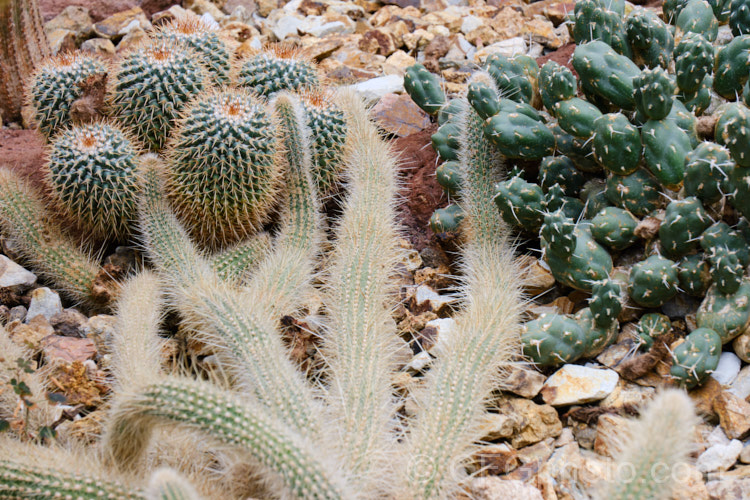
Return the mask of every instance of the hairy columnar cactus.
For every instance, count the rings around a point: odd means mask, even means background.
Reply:
[[[258,54],[250,56],[241,62],[237,78],[239,87],[246,87],[255,93],[267,97],[274,93],[284,90],[291,91],[297,91],[319,85],[319,79],[316,67],[313,63],[300,57],[293,49],[279,45],[273,45]]]
[[[272,246],[272,242],[268,233],[263,232],[252,236],[245,240],[238,243],[215,254],[211,258],[211,264],[213,269],[221,279],[231,282],[235,281],[240,282],[246,277],[250,270],[254,269],[259,263],[270,251]]]
[[[173,470],[166,468],[160,468],[152,474],[146,494],[149,500],[201,500],[201,498],[192,486],[182,477]]]
[[[675,472],[688,463],[691,454],[690,437],[701,420],[695,413],[694,404],[684,391],[675,389],[667,389],[658,393],[642,412],[638,420],[632,421],[616,439],[619,443],[616,447],[615,462],[622,467],[616,467],[617,474],[596,498],[615,500],[638,500],[642,499],[665,500],[672,498],[672,492],[678,476]]]
[[[101,269],[89,256],[85,254],[53,223],[54,217],[48,212],[40,198],[28,185],[9,170],[0,169],[0,224],[5,234],[16,242],[21,253],[31,263],[33,268],[55,284],[58,288],[74,300],[97,304],[111,300],[116,291],[98,287],[95,281]]]
[[[37,0],[0,0],[0,114],[5,121],[20,119],[23,98],[25,81],[32,73],[37,65],[44,59],[49,57],[50,53],[42,22]]]
[[[149,256],[169,284],[170,302],[183,313],[188,326],[203,336],[205,343],[227,347],[217,351],[219,360],[229,368],[247,388],[247,392],[268,408],[278,419],[314,434],[318,428],[317,408],[301,376],[288,358],[286,351],[276,330],[279,313],[274,311],[277,304],[287,305],[291,299],[283,294],[297,291],[300,281],[310,280],[295,263],[301,262],[311,268],[303,256],[284,266],[277,262],[273,282],[270,277],[262,295],[251,289],[241,293],[223,283],[196,249],[166,204],[161,188],[158,163],[149,158],[149,164],[144,167],[145,183],[143,200],[139,210],[142,231]],[[132,457],[126,457],[121,458],[127,467]],[[263,262],[258,273],[263,270]]]
[[[123,57],[115,70],[113,80],[114,109],[120,121],[127,127],[131,128],[137,137],[152,150],[160,150],[165,144],[175,122],[188,100],[208,86],[209,78],[199,56],[186,45],[163,39],[135,50]]]
[[[138,173],[138,146],[132,142],[127,133],[116,126],[105,123],[90,123],[68,128],[55,137],[48,151],[47,181],[62,208],[96,234],[107,237],[122,238],[132,233],[130,225],[135,218],[137,201],[140,190],[140,179]]]
[[[395,409],[391,396],[390,379],[394,363],[393,354],[397,349],[395,325],[388,325],[389,309],[395,305],[389,279],[394,272],[398,256],[395,204],[398,191],[398,164],[395,156],[381,140],[376,127],[369,119],[364,107],[356,96],[349,94],[338,99],[347,114],[350,133],[346,157],[348,193],[337,228],[336,245],[332,255],[326,297],[328,317],[322,350],[329,367],[330,387],[327,394],[332,421],[336,421],[340,444],[339,452],[356,478],[352,480],[357,490],[371,497],[378,496],[383,470],[387,469],[392,459],[389,455],[391,419]]]
[[[123,398],[113,414],[111,424],[113,431],[110,435],[108,452],[117,459],[127,454],[141,456],[155,426],[165,421],[181,424],[197,431],[203,432],[254,457],[265,468],[262,472],[266,479],[282,485],[287,492],[298,498],[324,499],[351,498],[356,496],[345,485],[345,473],[322,456],[320,449],[307,439],[293,426],[279,420],[262,408],[245,402],[235,394],[215,388],[208,383],[176,378],[165,378],[164,380],[147,385]],[[135,445],[141,445],[136,449],[129,449]]]
[[[107,66],[98,58],[79,52],[65,52],[47,60],[35,72],[28,88],[28,99],[34,110],[34,117],[38,124],[40,131],[48,138],[54,135],[59,129],[70,124],[71,118],[69,114],[71,106],[82,94],[82,90],[79,85],[91,76],[107,72]]]
[[[482,437],[481,420],[485,401],[494,386],[493,379],[516,355],[519,346],[518,325],[520,314],[520,283],[515,271],[508,231],[492,201],[494,186],[500,173],[500,158],[484,135],[482,118],[470,108],[460,116],[462,134],[460,159],[462,176],[461,205],[467,215],[464,221],[466,240],[463,265],[467,308],[457,320],[454,332],[435,360],[433,367],[427,375],[428,392],[425,396],[431,410],[422,412],[409,437],[403,466],[397,468],[404,472],[404,497],[419,499],[449,497],[458,490],[463,460],[468,459],[475,442]]]
[[[196,238],[209,247],[219,247],[242,239],[255,232],[266,219],[278,192],[281,169],[278,159],[276,130],[272,119],[267,115],[265,107],[245,89],[236,90],[210,91],[195,100],[177,123],[177,129],[169,144],[168,155],[168,195],[177,215]]]

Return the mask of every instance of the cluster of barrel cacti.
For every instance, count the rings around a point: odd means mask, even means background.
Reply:
[[[543,259],[558,284],[592,294],[589,307],[573,315],[545,314],[523,326],[524,353],[540,365],[554,365],[596,355],[617,337],[617,317],[622,308],[632,320],[632,308],[642,309],[649,323],[652,312],[682,293],[703,298],[696,319],[698,328],[673,352],[672,377],[690,387],[700,383],[717,365],[722,345],[739,336],[733,345],[739,356],[749,362],[747,327],[750,323],[750,281],[745,277],[750,239],[750,21],[746,0],[665,2],[663,19],[647,8],[627,6],[624,1],[582,0],[570,15],[570,29],[576,43],[571,69],[551,61],[540,66],[526,55],[491,55],[469,82],[467,100],[484,121],[484,134],[515,167],[505,180],[496,185],[494,200],[505,222],[529,238],[539,238]],[[457,158],[456,137],[460,130],[454,118],[458,100],[447,100],[436,77],[417,64],[408,69],[404,85],[416,104],[437,117],[440,127],[431,140],[442,162],[436,178],[450,196],[461,199],[454,170]],[[430,224],[436,233],[456,233],[463,215],[458,203],[436,211]],[[652,327],[643,325],[640,341],[643,350],[653,345]],[[595,312],[604,295],[618,298],[605,314]]]

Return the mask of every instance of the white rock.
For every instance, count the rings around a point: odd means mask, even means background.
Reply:
[[[403,82],[403,77],[399,75],[386,75],[361,82],[351,86],[351,88],[367,101],[374,101],[378,100],[385,95],[391,93],[400,93],[404,91]]]
[[[31,300],[25,322],[27,323],[32,319],[38,315],[42,315],[48,320],[53,316],[62,312],[62,307],[60,298],[58,294],[46,287],[42,287],[31,292]]]
[[[418,285],[415,296],[416,305],[421,305],[428,301],[433,312],[438,312],[446,306],[455,302],[456,298],[451,296],[441,295],[427,285]]]
[[[37,278],[35,274],[32,273],[8,258],[4,255],[0,255],[0,288],[16,287],[21,288],[27,288],[31,286],[35,283]]]
[[[750,395],[750,366],[745,366],[739,373],[732,383],[728,391],[741,399],[746,400]]]
[[[705,437],[705,440],[708,446],[709,447],[713,446],[718,445],[724,446],[729,444],[730,440],[720,426],[716,426],[712,432]]]
[[[292,13],[296,12],[300,7],[302,3],[302,0],[292,0],[290,1],[285,3],[283,9],[285,12]]]
[[[492,476],[478,477],[473,478],[469,481],[468,486],[472,494],[471,498],[478,500],[503,500],[507,499],[520,500],[544,500],[541,492],[535,487],[520,480],[501,479],[500,477]]]
[[[304,21],[292,16],[285,16],[280,19],[272,29],[273,34],[279,41],[283,41],[287,36],[296,36],[298,33],[298,29],[304,25]]]
[[[319,38],[323,37],[330,34],[347,34],[355,32],[353,26],[348,26],[344,23],[340,21],[333,21],[315,27],[307,31],[307,33]]]
[[[446,348],[447,344],[450,340],[452,331],[455,325],[455,320],[452,318],[439,318],[427,322],[424,327],[434,327],[437,331],[437,342],[428,350],[438,358],[440,352]]]
[[[526,54],[527,50],[527,45],[525,40],[521,36],[508,39],[497,42],[477,51],[474,57],[475,62],[482,63],[489,56],[493,54],[499,54],[508,57],[518,54]]]
[[[743,449],[743,445],[741,441],[734,439],[724,445],[720,444],[716,444],[710,447],[699,456],[696,462],[696,466],[698,470],[705,473],[719,471],[726,471],[735,464]]]
[[[480,27],[484,24],[484,20],[478,17],[471,15],[464,17],[462,22],[460,30],[463,34],[467,34]]]
[[[717,367],[710,376],[723,385],[731,385],[739,373],[741,366],[741,360],[737,355],[731,352],[723,352],[720,357],[720,359]]]
[[[418,372],[422,371],[432,360],[432,358],[427,351],[422,351],[414,356],[404,369]]]
[[[457,38],[458,45],[465,54],[467,59],[473,59],[474,55],[476,52],[476,47],[467,40],[463,36],[459,35]]]
[[[566,364],[547,379],[541,391],[545,403],[555,406],[562,406],[585,403],[605,399],[615,388],[619,379],[617,372],[609,369],[599,369],[570,364]]]

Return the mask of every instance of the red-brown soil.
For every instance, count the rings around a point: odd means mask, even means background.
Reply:
[[[437,123],[429,128],[418,133],[396,139],[392,141],[393,148],[400,156],[402,163],[402,201],[399,207],[401,222],[405,238],[419,251],[436,243],[436,237],[429,227],[429,220],[435,209],[447,205],[448,200],[441,187],[437,182],[435,172],[438,163],[436,153],[432,147],[430,138],[437,128]]]
[[[45,145],[43,138],[36,130],[22,130],[0,129],[0,167],[5,166],[10,168],[39,188],[43,187],[43,180],[42,167],[44,163]]]

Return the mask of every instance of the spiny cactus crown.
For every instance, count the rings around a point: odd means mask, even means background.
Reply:
[[[238,85],[252,90],[260,95],[268,96],[281,90],[297,91],[309,87],[313,87],[319,84],[319,77],[314,64],[298,56],[294,50],[279,46],[271,46],[265,51],[247,58],[241,64],[238,75]]]
[[[99,234],[118,238],[129,234],[131,222],[134,218],[139,191],[138,162],[139,147],[129,139],[128,134],[115,125],[101,122],[75,126],[60,133],[50,146],[47,179],[63,208],[71,215]]]
[[[30,85],[28,98],[34,109],[34,118],[38,123],[39,129],[45,136],[50,137],[62,127],[70,123],[69,111],[73,102],[81,96],[82,89],[78,86],[90,76],[107,72],[107,67],[102,61],[93,56],[78,52],[65,52],[46,61],[34,74]]]

